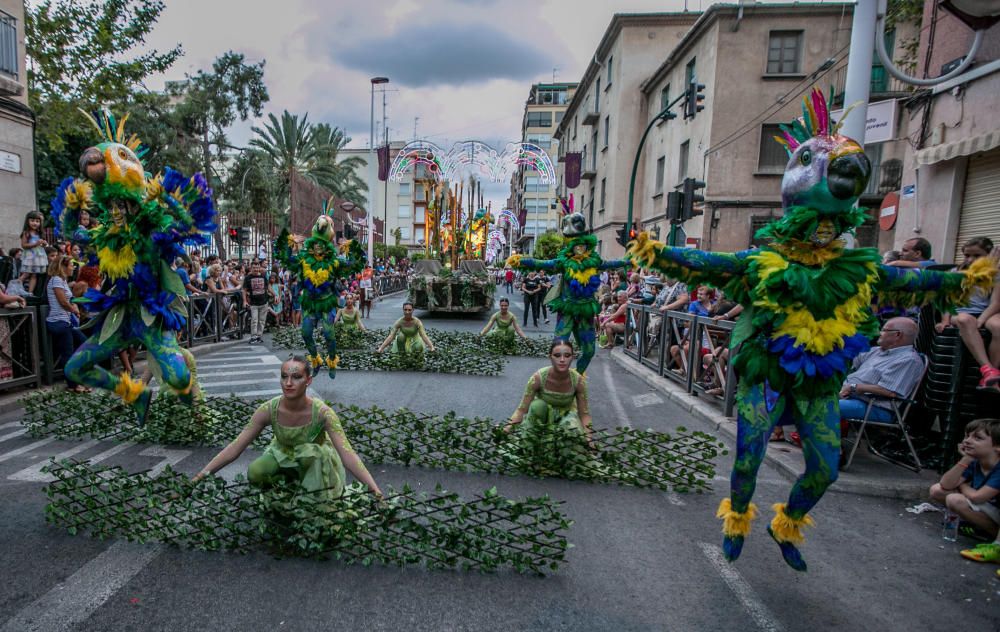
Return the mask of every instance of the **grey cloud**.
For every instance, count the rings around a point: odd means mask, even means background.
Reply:
[[[428,24],[405,26],[394,34],[364,39],[331,52],[336,61],[353,68],[388,76],[394,82],[409,86],[450,85],[467,85],[471,83],[483,83],[496,79],[531,80],[552,69],[552,57],[546,50],[532,42],[519,40],[489,25]]]

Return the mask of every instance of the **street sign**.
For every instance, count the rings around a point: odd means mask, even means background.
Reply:
[[[899,202],[900,198],[898,192],[891,192],[884,197],[880,208],[879,219],[879,225],[882,230],[887,231],[892,229],[897,219]]]
[[[0,170],[16,173],[21,173],[21,160],[20,155],[4,151],[0,151]]]

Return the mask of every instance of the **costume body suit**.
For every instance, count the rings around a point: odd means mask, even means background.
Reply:
[[[98,365],[132,345],[144,345],[164,386],[189,404],[193,379],[177,341],[176,333],[186,326],[186,288],[171,265],[177,257],[187,257],[182,245],[207,244],[214,229],[215,211],[206,179],[199,173],[189,178],[169,168],[154,178],[145,173],[140,157],[145,153],[136,137],[124,138],[125,117],[117,124],[109,113],[93,117],[103,142],[84,151],[79,164],[84,178],[67,178],[62,182],[53,201],[52,216],[60,233],[82,245],[107,279],[106,292],[89,289],[77,302],[98,315],[87,324],[94,332],[66,363],[65,371],[72,381],[115,392],[136,409],[140,422],[144,421],[153,392],[129,375],[115,376]],[[86,210],[99,222],[93,229],[79,227],[79,211]]]
[[[596,253],[597,237],[591,234],[585,234],[585,219],[581,213],[571,213],[562,219],[562,233],[568,240],[555,259],[541,260],[512,255],[506,262],[507,266],[528,270],[539,270],[562,275],[559,295],[548,303],[549,308],[558,315],[554,333],[554,338],[567,340],[573,335],[580,350],[575,369],[584,374],[595,352],[596,335],[593,321],[601,309],[594,295],[601,285],[600,272],[606,270],[628,267],[630,263],[626,260],[604,260]]]
[[[739,556],[756,509],[751,500],[770,433],[775,425],[794,423],[802,439],[806,470],[793,486],[787,504],[774,504],[776,514],[768,529],[781,548],[786,563],[801,571],[807,567],[795,545],[803,542],[802,527],[813,524],[807,513],[837,478],[840,446],[839,391],[853,360],[879,332],[871,307],[873,295],[881,302],[907,306],[932,302],[943,309],[978,285],[992,284],[991,264],[985,259],[964,274],[913,270],[883,266],[875,248],[846,249],[837,237],[853,230],[864,221],[865,211],[853,207],[870,174],[870,164],[859,144],[832,129],[824,96],[816,90],[805,100],[804,119],[783,127],[783,142],[790,156],[782,184],[784,216],[757,233],[771,242],[761,248],[729,254],[667,247],[642,235],[630,247],[628,255],[639,263],[689,283],[706,283],[724,289],[727,296],[745,306],[731,339],[734,367],[740,378],[737,394],[738,426],[737,453],[731,477],[731,498],[723,500],[717,515],[724,520],[724,552],[731,562]]]
[[[516,339],[516,333],[514,325],[515,317],[509,311],[507,319],[502,318],[499,312],[495,312],[491,318],[494,326],[486,335],[488,337],[506,341],[512,341]]]
[[[328,368],[330,377],[334,377],[338,359],[336,353],[336,340],[334,324],[339,298],[335,289],[337,279],[347,277],[361,271],[365,267],[366,257],[357,241],[345,242],[338,251],[333,242],[334,225],[331,217],[325,214],[318,217],[312,229],[312,236],[306,240],[301,251],[297,253],[292,251],[292,242],[287,230],[283,231],[275,241],[274,257],[292,273],[301,279],[302,287],[301,305],[303,313],[301,331],[314,375],[324,362]],[[318,352],[314,338],[314,329],[320,325],[326,345],[325,357]]]
[[[392,331],[395,334],[392,345],[393,352],[399,354],[422,354],[425,350],[425,345],[421,333],[426,334],[423,324],[418,318],[412,317],[408,324],[402,316],[392,325]]]

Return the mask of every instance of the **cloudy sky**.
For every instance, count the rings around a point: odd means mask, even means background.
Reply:
[[[284,109],[347,129],[354,147],[367,147],[370,133],[370,77],[382,75],[390,78],[387,113],[391,139],[411,140],[415,135],[447,147],[460,140],[477,139],[496,146],[519,139],[523,107],[532,83],[547,81],[578,81],[614,13],[684,10],[685,0],[359,0],[168,0],[160,21],[148,44],[166,50],[180,42],[186,53],[166,79],[177,79],[211,65],[214,58],[229,49],[244,53],[250,61],[266,60],[265,77],[271,98],[266,110],[279,114]],[[506,198],[506,184],[490,187],[489,193],[495,205]],[[233,130],[233,140],[242,145],[251,136],[248,125]],[[691,10],[708,7],[711,0],[686,0]],[[377,95],[376,118],[381,120],[381,97]]]

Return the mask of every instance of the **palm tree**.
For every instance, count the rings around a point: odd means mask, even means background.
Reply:
[[[262,152],[283,183],[282,192],[288,194],[292,173],[296,173],[328,189],[336,196],[350,201],[361,207],[365,207],[367,186],[357,174],[357,169],[366,163],[356,156],[338,162],[338,154],[351,139],[339,128],[325,124],[309,125],[307,113],[301,119],[285,110],[280,120],[273,114],[269,114],[269,121],[263,129],[255,126],[251,130],[258,136],[250,141],[250,146]]]

